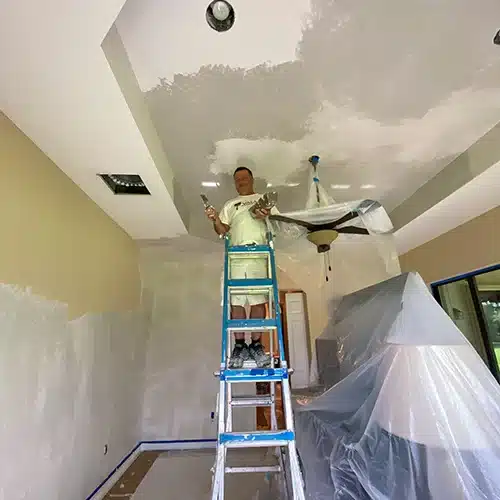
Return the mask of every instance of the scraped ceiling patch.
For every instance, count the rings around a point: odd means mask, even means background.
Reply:
[[[255,140],[233,138],[217,141],[214,154],[210,156],[210,171],[215,174],[231,173],[243,157],[252,163],[254,174],[276,185],[285,185],[290,176],[301,168],[302,161],[313,153],[320,155],[325,163],[331,164],[337,162],[354,166],[387,164],[415,164],[428,162],[459,154],[468,148],[479,136],[483,135],[496,124],[500,105],[500,90],[467,88],[453,93],[448,99],[419,118],[406,119],[394,124],[382,123],[358,111],[352,106],[337,106],[325,100],[319,110],[310,114],[305,127],[305,133],[302,139],[290,142],[266,138]]]

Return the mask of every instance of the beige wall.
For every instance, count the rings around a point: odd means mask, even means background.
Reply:
[[[88,312],[121,311],[138,307],[140,298],[140,282],[137,246],[125,232],[120,228],[4,115],[0,112],[0,282],[32,287],[34,293],[50,299],[55,299],[68,303],[70,315],[74,317]]]
[[[424,280],[428,283],[495,264],[500,263],[500,206],[490,211],[408,252],[400,257],[401,266],[403,271],[416,271],[420,273]]]

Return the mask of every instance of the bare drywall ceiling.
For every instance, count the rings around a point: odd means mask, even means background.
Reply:
[[[379,199],[390,209],[404,199],[411,205],[410,194],[487,131],[500,117],[500,49],[491,43],[500,17],[500,3],[496,0],[415,1],[409,5],[387,0],[377,2],[306,0],[233,0],[237,20],[232,30],[221,34],[209,29],[204,17],[208,1],[162,2],[155,0],[91,0],[69,3],[62,0],[47,2],[3,0],[0,7],[0,109],[133,238],[160,239],[186,233],[186,226],[194,236],[206,236],[210,231],[198,194],[203,189],[217,206],[234,194],[230,175],[237,163],[252,167],[258,178],[258,190],[277,184],[282,210],[304,206],[307,189],[307,157],[314,153],[322,155],[321,172],[324,185],[349,185],[332,193],[338,201],[368,197]],[[98,177],[99,173],[141,174],[152,196],[115,196]],[[500,158],[500,147],[476,147],[476,153],[466,157],[486,168]],[[217,181],[218,188],[202,188],[203,181]],[[482,136],[492,146],[498,134]],[[398,228],[409,222],[401,213]],[[436,230],[439,216],[431,218]]]
[[[396,0],[380,0],[376,2],[315,0],[232,0],[236,15],[235,27],[225,33],[214,32],[205,21],[206,0],[187,0],[176,3],[153,0],[128,0],[116,23],[173,170],[184,188],[192,214],[189,232],[203,235],[206,226],[198,194],[202,189],[216,205],[235,195],[230,175],[237,165],[247,165],[255,172],[260,190],[271,184],[279,187],[282,209],[303,207],[307,189],[307,157],[316,153],[322,157],[320,175],[324,186],[335,185],[343,189],[330,188],[335,199],[341,201],[368,197],[381,200],[389,210],[395,207],[500,121],[500,49],[491,43],[500,18],[500,2],[485,0],[473,4],[469,0],[400,2]],[[218,188],[201,188],[202,181],[219,182]]]

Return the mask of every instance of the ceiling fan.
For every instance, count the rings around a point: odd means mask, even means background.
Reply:
[[[365,214],[369,211],[380,207],[379,203],[372,200],[363,200],[355,209],[350,211],[338,219],[326,222],[315,223],[299,219],[281,215],[270,215],[269,219],[273,221],[291,224],[307,229],[307,239],[317,247],[318,253],[324,253],[329,251],[334,240],[341,234],[370,235],[367,229],[353,225],[343,225],[346,223],[359,217],[360,214]],[[316,186],[316,194],[318,204],[320,200],[319,191],[319,180],[317,176],[317,166],[319,162],[319,156],[315,155],[309,158],[309,162],[313,167],[314,171],[314,175],[313,179]]]

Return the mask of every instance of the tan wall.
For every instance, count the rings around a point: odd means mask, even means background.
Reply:
[[[427,283],[450,277],[499,263],[500,259],[500,206],[490,211],[408,252],[400,257],[402,271],[417,271]]]
[[[140,279],[138,261],[138,250],[134,241],[119,227],[4,115],[0,112],[0,282],[32,287],[34,293],[50,299],[55,299],[68,303],[70,315],[74,317],[89,312],[120,311],[137,307],[140,299]]]

